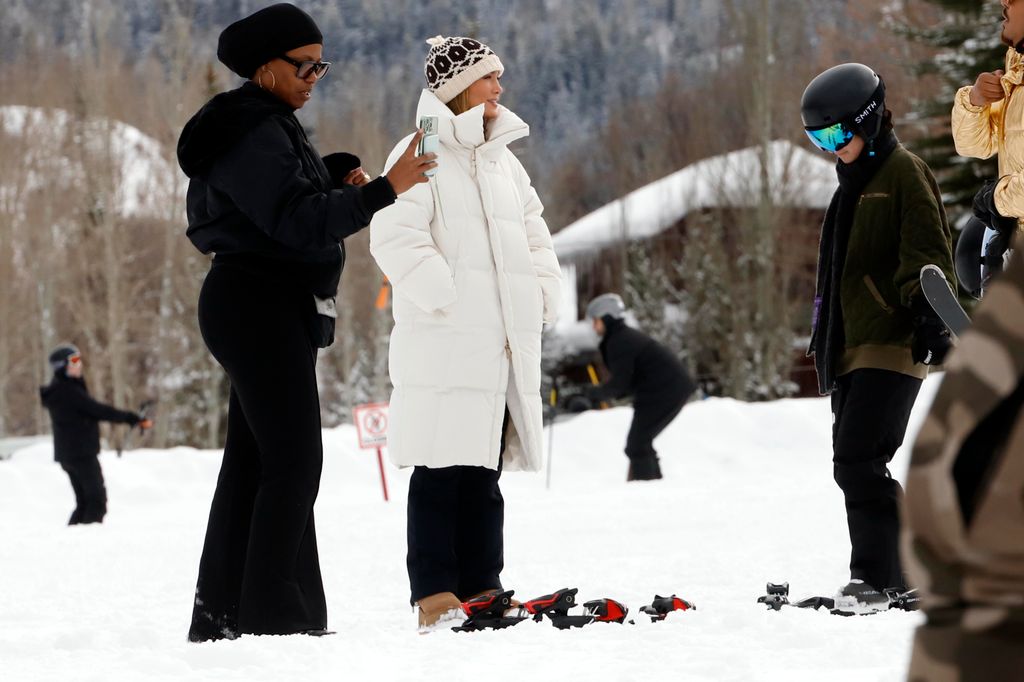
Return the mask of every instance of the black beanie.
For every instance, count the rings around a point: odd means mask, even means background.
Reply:
[[[265,8],[228,26],[219,36],[217,53],[218,59],[239,76],[248,79],[252,78],[259,67],[293,49],[306,45],[323,43],[323,36],[313,19],[304,11],[289,3],[279,3]]]

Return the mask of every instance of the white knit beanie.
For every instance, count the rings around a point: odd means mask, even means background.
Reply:
[[[505,69],[496,54],[486,45],[468,37],[445,37],[438,35],[426,41],[431,47],[428,53],[424,70],[429,90],[435,94],[443,103],[448,103],[475,81],[489,73],[496,71],[501,75]]]

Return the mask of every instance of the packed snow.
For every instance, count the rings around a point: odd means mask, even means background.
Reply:
[[[333,637],[252,637],[199,645],[186,643],[196,571],[221,453],[183,448],[101,453],[110,501],[104,525],[66,527],[73,504],[71,489],[45,440],[0,461],[0,577],[0,678],[6,681],[69,680],[115,682],[209,680],[279,681],[284,680],[685,680],[890,681],[904,678],[918,613],[892,612],[848,619],[808,610],[769,611],[755,603],[768,582],[790,581],[793,597],[831,593],[847,579],[848,542],[841,493],[831,479],[829,402],[821,398],[753,404],[711,398],[688,406],[657,442],[665,480],[625,484],[626,462],[621,450],[632,414],[628,406],[583,414],[555,424],[550,489],[545,489],[545,474],[508,473],[501,479],[506,503],[505,585],[523,599],[577,586],[582,600],[609,596],[625,603],[633,614],[656,594],[678,594],[698,606],[655,624],[638,617],[635,625],[596,624],[571,632],[528,621],[502,632],[417,634],[407,592],[404,503],[409,471],[386,467],[392,501],[383,502],[375,452],[358,450],[354,427],[324,431],[325,465],[316,511],[320,553]],[[910,443],[938,383],[930,378],[922,391],[906,442],[894,463],[894,475],[904,477]]]

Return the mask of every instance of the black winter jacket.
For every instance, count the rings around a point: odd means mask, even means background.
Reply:
[[[670,405],[680,404],[686,401],[695,390],[695,386],[687,371],[675,356],[666,348],[641,332],[628,326],[621,320],[606,315],[603,319],[606,332],[599,346],[605,365],[611,374],[610,380],[590,393],[593,398],[599,400],[607,400],[633,395],[635,407]]]
[[[135,425],[141,420],[136,413],[117,409],[94,400],[89,394],[84,380],[71,378],[62,373],[57,373],[49,385],[40,388],[41,399],[51,416],[54,439],[54,453],[56,462],[74,461],[97,456],[100,450],[99,421],[105,421]]]
[[[374,212],[394,202],[395,194],[385,177],[379,178],[359,188],[349,184],[336,187],[324,162],[313,147],[291,109],[273,95],[248,82],[239,88],[213,97],[186,125],[178,142],[178,161],[190,181],[187,194],[188,237],[200,251],[245,261],[264,275],[326,299],[336,295],[344,260],[343,239],[367,226]]]

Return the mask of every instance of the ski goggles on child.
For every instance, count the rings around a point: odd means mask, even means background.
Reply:
[[[813,130],[805,129],[806,133],[812,142],[820,149],[827,152],[834,153],[845,147],[854,138],[854,133],[847,124],[840,122],[829,126]]]

